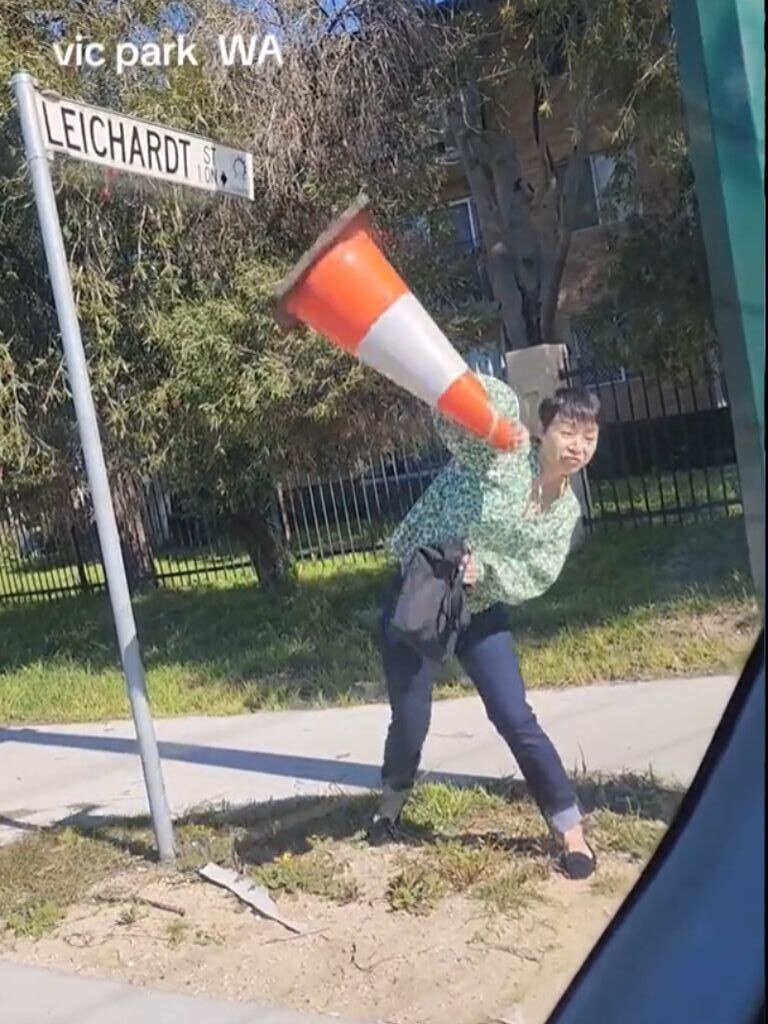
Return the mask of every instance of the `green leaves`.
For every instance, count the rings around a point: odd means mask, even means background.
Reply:
[[[490,62],[493,82],[504,83],[514,74],[542,84],[538,114],[546,120],[559,102],[551,88],[564,78],[580,109],[609,111],[595,122],[617,141],[630,142],[650,123],[657,162],[671,165],[666,127],[676,104],[665,0],[599,0],[587,5],[568,0],[517,0],[502,7],[497,27],[472,18],[429,21],[411,0],[364,0],[356,5],[357,35],[329,32],[328,16],[312,0],[276,0],[288,40],[283,68],[271,75],[221,67],[211,58],[219,32],[269,30],[258,10],[235,13],[223,0],[190,0],[185,5],[204,65],[166,68],[161,79],[140,69],[118,78],[112,68],[75,72],[58,67],[52,55],[50,27],[54,12],[64,29],[110,44],[130,36],[139,22],[162,33],[165,5],[158,0],[109,6],[62,0],[31,21],[24,0],[6,0],[0,13],[0,74],[23,64],[62,94],[206,134],[254,153],[256,202],[247,204],[120,176],[102,197],[103,173],[89,165],[57,161],[53,170],[96,401],[111,458],[148,471],[160,470],[191,493],[212,492],[218,502],[241,500],[253,480],[355,459],[418,428],[421,410],[390,385],[323,341],[300,331],[282,335],[273,319],[272,287],[333,213],[365,186],[385,230],[405,214],[431,208],[439,195],[443,177],[433,158],[433,123],[468,68]],[[0,459],[10,479],[67,479],[78,443],[57,341],[57,327],[15,123],[7,93],[0,96],[0,368],[10,356],[13,374],[0,370]],[[445,325],[458,344],[483,338],[497,311],[466,302],[474,268],[431,245],[391,246],[394,261],[430,310],[446,307]]]
[[[361,17],[378,42],[352,48],[347,37],[325,38],[295,50],[280,81],[241,68],[224,75],[220,68],[168,68],[163,82],[141,71],[118,79],[112,72],[61,70],[54,62],[49,17],[30,22],[21,3],[10,0],[0,14],[0,68],[24,65],[63,94],[206,134],[254,151],[258,200],[250,205],[118,177],[108,199],[100,194],[104,174],[92,166],[56,161],[55,184],[95,398],[110,459],[169,474],[176,485],[197,494],[207,484],[219,503],[239,502],[257,479],[321,463],[333,449],[350,459],[383,438],[393,414],[399,419],[408,403],[321,339],[279,333],[273,318],[272,287],[337,204],[348,202],[364,181],[381,199],[383,208],[401,208],[405,194],[417,203],[435,180],[419,170],[430,159],[420,136],[422,103],[428,95],[427,67],[437,68],[446,34],[428,28],[406,2],[360,10]],[[57,328],[14,118],[6,93],[0,103],[0,460],[7,489],[36,479],[41,484],[70,477],[77,438],[58,346]],[[73,30],[111,46],[141,22],[159,27],[165,4],[94,6],[63,0],[55,12],[66,38]],[[203,51],[220,31],[265,29],[257,12],[234,17],[219,0],[188,3]],[[285,0],[281,10],[288,22],[319,11],[313,3]]]
[[[678,372],[687,373],[689,367],[702,368],[711,365],[717,346],[712,317],[707,271],[703,258],[698,219],[681,210],[672,218],[648,215],[632,224],[629,234],[621,240],[606,278],[604,295],[591,307],[587,319],[591,329],[590,342],[596,353],[610,363],[621,363],[629,367],[657,370],[673,376]]]

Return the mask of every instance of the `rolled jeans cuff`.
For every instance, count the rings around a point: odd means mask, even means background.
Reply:
[[[385,783],[383,787],[383,791],[380,800],[378,813],[381,817],[385,818],[393,822],[397,822],[405,804],[410,796],[411,788],[395,789]]]
[[[580,823],[583,817],[580,809],[576,803],[569,807],[550,816],[549,821],[553,829],[561,835],[569,831]]]

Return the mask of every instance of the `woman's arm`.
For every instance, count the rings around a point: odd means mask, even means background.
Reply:
[[[435,427],[439,436],[452,455],[463,465],[469,468],[481,471],[491,465],[499,453],[486,442],[437,412],[434,416]],[[519,401],[514,391],[503,381],[495,377],[478,374],[493,406],[501,415],[516,422],[519,418]]]

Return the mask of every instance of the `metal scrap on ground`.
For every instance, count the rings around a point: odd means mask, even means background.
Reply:
[[[305,934],[308,930],[308,926],[302,923],[294,922],[284,917],[270,896],[266,889],[251,882],[233,870],[225,868],[213,863],[209,863],[199,871],[200,875],[207,880],[228,890],[263,916],[281,924],[289,930],[297,934]]]

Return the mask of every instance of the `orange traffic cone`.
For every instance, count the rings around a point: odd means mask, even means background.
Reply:
[[[376,242],[365,198],[361,198],[329,227],[277,287],[278,318],[285,327],[301,322],[456,422],[502,451],[516,447],[517,430],[493,408],[481,383],[385,257]]]

